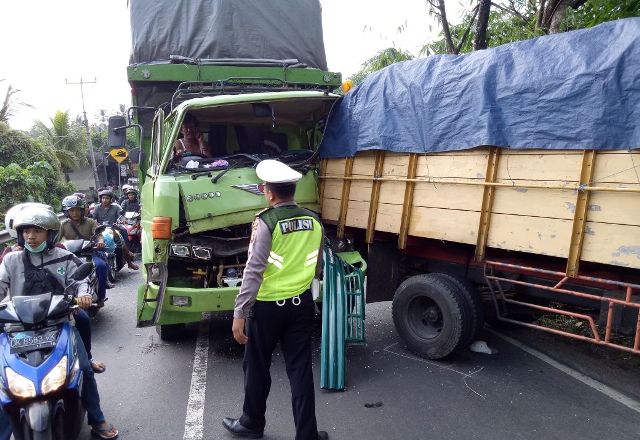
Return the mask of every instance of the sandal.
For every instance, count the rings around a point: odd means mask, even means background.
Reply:
[[[106,366],[103,362],[93,361],[90,361],[91,365],[91,367],[94,373],[98,374],[102,373],[106,371]]]
[[[92,425],[91,432],[92,435],[97,437],[101,439],[116,439],[119,435],[119,431],[112,426],[114,425],[104,423],[97,425]],[[105,426],[102,428],[97,426]]]

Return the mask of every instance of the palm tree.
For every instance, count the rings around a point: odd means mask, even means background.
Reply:
[[[37,137],[46,145],[51,148],[58,159],[64,172],[66,173],[71,171],[86,163],[86,147],[82,127],[70,122],[68,112],[57,111],[54,116],[50,119],[52,126],[48,128],[42,121],[36,121],[34,127]]]
[[[19,101],[14,101],[13,99],[16,94],[20,92],[20,89],[15,89],[10,85],[9,85],[6,92],[5,97],[0,108],[0,122],[8,123],[8,119],[16,113],[18,107],[28,107],[32,108],[32,106],[23,102]],[[5,81],[4,79],[0,79],[0,82]]]

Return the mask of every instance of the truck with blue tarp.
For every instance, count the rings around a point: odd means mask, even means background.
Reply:
[[[375,73],[338,101],[331,112],[320,148],[322,221],[333,226],[342,247],[360,250],[368,262],[367,302],[393,300],[393,319],[399,333],[412,351],[430,358],[442,358],[474,341],[486,320],[521,325],[638,354],[640,350],[640,80],[640,17],[605,23],[592,28],[536,38],[463,55],[439,55],[395,64]]]

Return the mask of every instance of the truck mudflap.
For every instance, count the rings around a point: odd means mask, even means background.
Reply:
[[[146,277],[146,284],[144,293],[137,319],[137,327],[146,327],[153,326],[157,324],[162,311],[167,284],[168,269],[166,263],[145,263]],[[142,320],[144,310],[147,304],[156,303],[153,313],[150,319],[146,320]],[[151,286],[156,283],[159,287],[156,296],[151,298]]]

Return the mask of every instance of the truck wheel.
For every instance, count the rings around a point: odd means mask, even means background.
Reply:
[[[464,299],[454,284],[448,282],[440,277],[429,274],[424,274],[411,277],[403,282],[395,292],[392,307],[392,314],[395,326],[400,335],[407,344],[410,350],[419,355],[432,359],[438,359],[446,357],[458,347],[463,334],[463,307]]]
[[[180,339],[184,335],[185,331],[185,324],[169,324],[165,325],[156,325],[156,331],[160,337],[164,341],[174,341]]]
[[[435,275],[445,279],[454,284],[463,296],[465,301],[464,302],[465,315],[469,317],[467,326],[468,330],[461,340],[459,348],[466,348],[477,338],[483,327],[484,321],[484,313],[483,306],[476,287],[465,278],[460,276],[446,273],[438,273],[433,275]],[[467,322],[467,317],[464,321]]]

